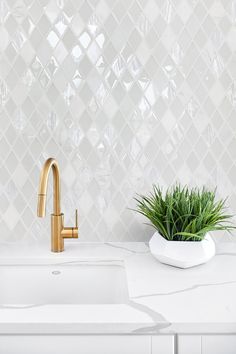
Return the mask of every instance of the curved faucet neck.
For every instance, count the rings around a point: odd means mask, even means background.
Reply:
[[[57,161],[53,158],[48,158],[44,164],[43,168],[41,172],[39,185],[38,198],[38,206],[37,213],[39,217],[41,217],[45,216],[46,212],[46,204],[47,190],[49,173],[52,167],[53,175],[53,214],[56,215],[60,215],[61,213],[60,202],[60,178],[59,167]]]

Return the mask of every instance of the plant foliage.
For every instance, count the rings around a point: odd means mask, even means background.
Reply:
[[[205,188],[193,188],[191,189],[186,186],[175,185],[171,187],[164,193],[162,189],[158,186],[154,184],[153,191],[147,196],[140,195],[135,199],[137,203],[137,207],[136,211],[148,218],[151,224],[165,239],[175,241],[201,241],[208,232],[216,230],[225,230],[229,231],[235,228],[229,220],[232,216],[225,213],[225,205],[226,199],[217,201],[215,199],[216,191],[210,191]]]

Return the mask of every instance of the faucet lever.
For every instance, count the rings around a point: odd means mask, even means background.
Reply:
[[[75,209],[75,227],[78,228],[78,209]]]

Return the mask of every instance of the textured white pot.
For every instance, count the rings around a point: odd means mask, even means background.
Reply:
[[[202,264],[210,260],[215,254],[215,244],[208,232],[203,240],[198,242],[188,241],[169,241],[165,239],[156,231],[149,242],[150,250],[154,257],[158,259],[162,263],[168,264],[176,267],[183,268],[187,268]]]

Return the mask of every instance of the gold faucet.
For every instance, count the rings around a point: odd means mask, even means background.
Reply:
[[[41,172],[39,185],[38,200],[37,215],[40,217],[44,217],[46,213],[46,205],[47,189],[49,173],[51,168],[53,172],[53,214],[51,214],[51,252],[62,252],[64,249],[64,238],[78,238],[78,219],[77,208],[75,217],[76,227],[64,227],[64,215],[61,211],[60,204],[60,180],[59,167],[57,161],[53,158],[48,158],[45,162],[43,168]]]

